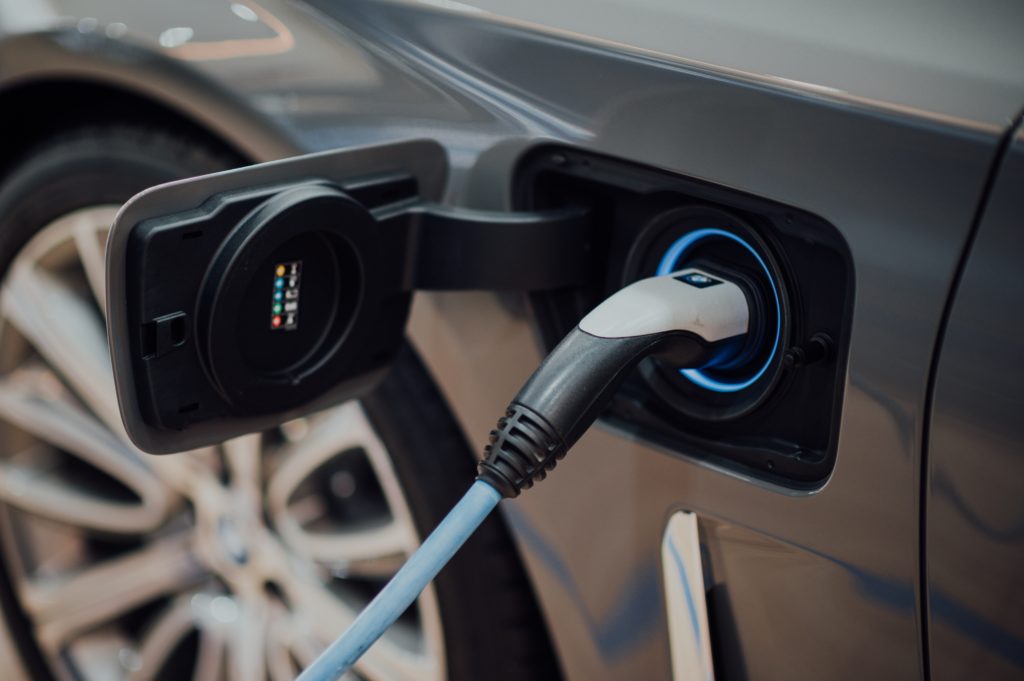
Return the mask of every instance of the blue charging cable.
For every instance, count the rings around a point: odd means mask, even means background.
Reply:
[[[479,479],[474,484],[385,587],[370,603],[343,634],[337,639],[308,667],[299,676],[296,681],[333,681],[349,670],[360,657],[416,599],[420,593],[447,563],[495,507],[503,496],[490,484]]]

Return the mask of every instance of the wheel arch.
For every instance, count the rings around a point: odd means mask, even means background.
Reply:
[[[25,151],[48,137],[71,126],[112,122],[136,122],[182,129],[248,162],[261,162],[293,155],[301,151],[273,121],[254,109],[249,103],[195,68],[141,46],[67,31],[59,31],[18,35],[0,40],[0,125],[8,138],[0,164],[0,174],[17,162]]]

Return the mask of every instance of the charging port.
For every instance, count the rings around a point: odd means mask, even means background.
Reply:
[[[533,295],[531,302],[540,333],[549,348],[610,292],[639,279],[691,267],[745,281],[758,311],[746,350],[731,361],[684,369],[653,358],[641,363],[636,377],[625,384],[605,418],[614,425],[676,452],[794,487],[817,487],[828,477],[834,462],[852,298],[852,263],[846,243],[831,224],[805,211],[701,181],[574,149],[552,146],[535,149],[519,163],[512,195],[517,210],[549,209],[573,205],[591,205],[596,219],[592,247],[599,261],[591,285]],[[828,338],[827,344],[812,342],[812,338]]]
[[[696,368],[682,368],[647,362],[642,370],[647,381],[659,396],[680,411],[698,419],[713,421],[729,420],[752,412],[768,398],[781,377],[783,366],[782,357],[789,340],[791,317],[786,281],[776,258],[766,243],[747,222],[723,210],[701,205],[691,205],[667,210],[655,217],[638,236],[625,263],[625,279],[632,279],[664,274],[689,267],[725,272],[746,280],[753,297],[751,301],[753,326],[748,333],[749,342],[745,352],[728,363]]]

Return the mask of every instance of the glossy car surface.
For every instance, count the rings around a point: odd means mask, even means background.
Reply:
[[[519,546],[566,679],[670,678],[669,645],[658,553],[666,522],[677,508],[699,513],[709,575],[716,674],[723,679],[1011,678],[1024,666],[1024,622],[1014,578],[1024,561],[1021,531],[1019,382],[1020,283],[1021,139],[1016,127],[1024,101],[1024,12],[1012,3],[761,3],[573,2],[382,3],[362,1],[244,2],[258,20],[242,19],[227,2],[131,3],[91,1],[0,4],[0,112],[11,150],[91,106],[117,113],[149,106],[208,131],[254,162],[340,147],[421,137],[440,140],[452,165],[447,202],[476,208],[507,209],[516,159],[542,141],[556,141],[736,189],[806,210],[834,224],[850,246],[855,276],[853,319],[836,465],[826,485],[797,493],[695,462],[608,429],[592,429],[548,482],[502,509]],[[495,293],[418,294],[408,331],[470,442],[480,443],[507,402],[542,357],[527,308]],[[0,659],[15,665],[18,656],[1,648]]]

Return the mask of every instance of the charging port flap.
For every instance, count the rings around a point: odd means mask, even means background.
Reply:
[[[159,453],[187,450],[268,427],[347,398],[373,385],[401,346],[410,293],[402,281],[409,257],[404,232],[380,235],[374,213],[398,205],[439,201],[447,180],[447,157],[441,145],[422,140],[314,154],[166,184],[142,192],[122,207],[111,230],[107,247],[107,324],[121,415],[130,438],[143,450]]]

